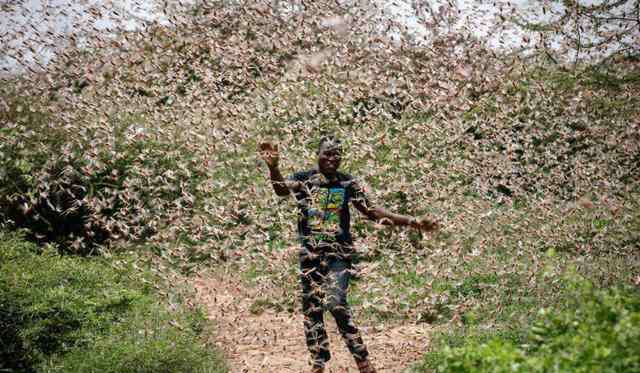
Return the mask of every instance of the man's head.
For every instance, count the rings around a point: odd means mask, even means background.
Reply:
[[[318,165],[320,172],[328,176],[335,175],[341,163],[342,148],[340,140],[332,136],[328,136],[321,139],[318,149]]]

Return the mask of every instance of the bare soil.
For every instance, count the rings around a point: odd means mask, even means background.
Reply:
[[[209,319],[214,323],[216,331],[214,344],[224,353],[232,373],[249,372],[297,373],[310,371],[309,354],[306,348],[303,332],[303,318],[299,309],[294,311],[266,309],[262,312],[251,312],[251,307],[257,298],[265,298],[265,290],[249,287],[240,280],[232,278],[239,276],[214,274],[197,278],[194,282],[197,294],[198,301],[206,307]],[[431,327],[426,324],[402,323],[396,322],[392,324],[370,324],[359,322],[356,309],[355,316],[369,350],[372,363],[379,372],[404,372],[422,356],[428,346]],[[327,367],[326,372],[334,373],[357,372],[356,365],[339,334],[333,318],[327,312],[325,320],[330,340],[332,358]]]

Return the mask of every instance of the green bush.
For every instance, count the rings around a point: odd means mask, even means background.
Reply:
[[[192,208],[202,193],[197,189],[205,174],[191,152],[169,137],[149,134],[144,118],[125,116],[84,126],[81,130],[70,130],[51,114],[43,103],[39,103],[37,99],[11,95],[11,89],[5,87],[8,99],[4,108],[0,110],[0,122],[9,124],[0,130],[0,222],[28,230],[30,239],[40,243],[55,242],[62,251],[85,255],[94,252],[95,247],[111,239],[139,240],[147,238],[157,232],[166,220],[191,214]]]
[[[461,346],[445,346],[441,349],[436,349],[427,355],[420,370],[431,370],[439,372],[640,372],[640,295],[637,289],[618,288],[603,290],[595,290],[590,283],[582,282],[578,287],[569,292],[565,308],[561,311],[555,312],[545,309],[541,310],[538,319],[526,333],[523,343],[517,343],[514,339],[498,337],[483,341],[482,338],[472,338]]]
[[[205,320],[201,314],[186,310],[178,304],[170,313],[164,304],[158,301],[151,285],[155,281],[148,272],[142,273],[135,269],[134,258],[125,256],[112,259],[61,256],[54,250],[46,248],[41,250],[16,235],[0,234],[0,351],[0,371],[95,372],[226,372],[219,354],[209,350],[203,342],[203,327]]]

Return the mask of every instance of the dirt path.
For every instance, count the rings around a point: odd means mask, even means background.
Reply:
[[[265,294],[259,290],[248,288],[240,281],[218,276],[200,277],[194,283],[197,293],[198,301],[206,307],[210,319],[215,323],[216,333],[216,345],[224,352],[232,373],[246,372],[275,373],[297,373],[310,371],[307,352],[303,336],[302,317],[299,312],[290,313],[286,311],[276,312],[269,309],[258,315],[250,313],[250,308],[256,297],[264,298]],[[369,349],[373,363],[379,372],[403,372],[421,357],[428,345],[430,332],[429,325],[403,324],[405,325],[391,325],[361,326],[363,337]],[[327,313],[327,327],[330,338],[332,358],[325,370],[329,373],[358,372],[355,364],[339,335],[332,317]]]

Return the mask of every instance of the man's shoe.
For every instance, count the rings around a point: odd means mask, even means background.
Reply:
[[[376,371],[372,366],[370,363],[370,361],[368,359],[363,361],[357,362],[357,365],[360,373],[376,373]]]

